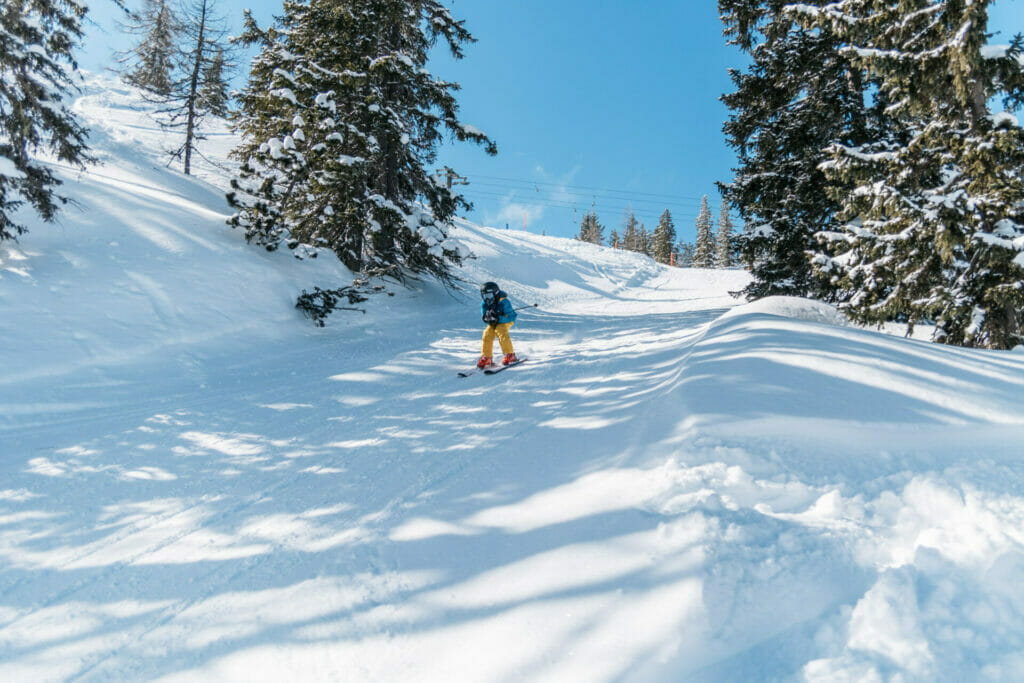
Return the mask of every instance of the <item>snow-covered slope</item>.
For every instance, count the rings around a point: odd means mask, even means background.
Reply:
[[[104,166],[62,173],[77,202],[57,226],[37,226],[17,245],[0,245],[0,331],[9,361],[0,370],[0,680],[476,680],[1013,680],[1024,677],[1024,447],[1024,354],[955,350],[850,327],[826,307],[793,299],[739,306],[727,293],[744,285],[744,273],[663,268],[649,259],[567,240],[460,224],[455,234],[476,254],[461,273],[471,286],[455,296],[428,282],[369,303],[367,314],[340,313],[321,331],[292,307],[301,288],[343,283],[352,276],[327,258],[304,262],[254,249],[223,224],[227,210],[219,189],[164,168],[159,131],[150,128],[131,93],[96,80],[76,106],[91,123]],[[476,359],[480,330],[475,282],[498,280],[518,304],[540,304],[521,315],[512,336],[528,363],[497,376],[456,377]]]

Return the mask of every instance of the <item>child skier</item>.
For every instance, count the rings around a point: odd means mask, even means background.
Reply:
[[[485,282],[481,288],[481,312],[483,322],[487,324],[482,337],[482,354],[477,364],[477,368],[484,368],[493,364],[491,356],[495,336],[497,336],[503,353],[503,365],[507,365],[518,361],[508,331],[514,323],[517,316],[505,293],[493,282]]]

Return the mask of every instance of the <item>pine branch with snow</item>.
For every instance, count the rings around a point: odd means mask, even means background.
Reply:
[[[89,161],[86,145],[86,131],[66,105],[64,100],[76,89],[72,76],[76,67],[72,53],[81,37],[81,22],[86,13],[86,6],[72,0],[34,0],[0,4],[0,241],[15,238],[26,231],[24,226],[14,221],[14,213],[25,204],[30,205],[44,221],[52,221],[67,199],[56,192],[60,182],[51,169],[34,158],[39,153],[47,152],[63,162],[81,165]]]
[[[854,191],[844,195],[835,193],[845,223],[819,235],[824,247],[815,258],[815,266],[836,285],[843,307],[862,322],[906,321],[910,327],[922,321],[936,324],[936,340],[959,345],[1007,349],[1024,341],[1024,177],[1024,133],[1013,114],[990,112],[991,101],[1020,102],[1024,94],[1019,37],[1011,48],[994,52],[986,49],[988,2],[936,1],[923,10],[901,4],[882,9],[862,0],[847,0],[816,10],[799,6],[792,10],[810,29],[832,32],[846,44],[844,50],[857,65],[878,75],[878,98],[898,127],[899,134],[871,145],[834,145],[823,169],[833,184],[854,184]]]
[[[835,143],[853,145],[869,141],[871,125],[880,124],[879,117],[864,104],[870,82],[863,70],[854,66],[835,36],[828,32],[805,30],[794,15],[783,11],[783,4],[766,0],[719,0],[719,8],[728,41],[750,55],[749,67],[729,71],[735,89],[721,98],[732,113],[723,128],[729,145],[736,151],[739,161],[733,182],[719,185],[724,197],[750,229],[737,237],[737,248],[743,262],[749,265],[754,279],[744,292],[749,299],[773,295],[830,297],[830,285],[819,281],[812,269],[808,255],[817,249],[816,233],[832,228],[839,203],[831,193],[820,165],[829,159],[828,147]],[[816,0],[809,7],[821,7],[826,1]]]

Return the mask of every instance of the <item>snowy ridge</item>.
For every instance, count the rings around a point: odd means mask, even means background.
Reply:
[[[76,201],[58,226],[33,225],[21,243],[0,246],[0,336],[16,356],[0,373],[0,680],[362,681],[1013,680],[1024,677],[1024,504],[1022,471],[1024,354],[958,350],[848,326],[829,306],[788,298],[740,306],[728,293],[746,284],[745,272],[665,268],[642,256],[557,238],[459,223],[452,234],[475,255],[460,271],[468,290],[453,297],[431,282],[367,303],[368,314],[340,313],[320,331],[294,311],[294,296],[303,288],[344,284],[352,275],[328,258],[304,261],[250,247],[227,226],[222,190],[163,166],[160,139],[129,92],[99,83],[74,105],[91,122],[104,166],[61,173]],[[512,329],[514,343],[531,361],[494,377],[454,375],[475,362],[481,330],[475,284],[493,278],[521,305],[537,303]]]

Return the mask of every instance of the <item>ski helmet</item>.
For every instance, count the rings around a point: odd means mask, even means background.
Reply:
[[[485,282],[481,287],[481,297],[486,300],[494,299],[499,294],[499,287],[497,283],[493,282]]]

